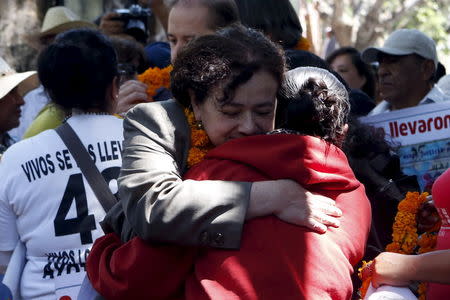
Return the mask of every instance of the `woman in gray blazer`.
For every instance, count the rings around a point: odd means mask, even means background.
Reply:
[[[319,232],[325,232],[328,226],[338,226],[341,213],[332,200],[322,196],[310,193],[291,180],[277,180],[252,183],[246,182],[200,181],[182,180],[182,176],[187,168],[187,158],[190,145],[190,131],[182,106],[172,99],[168,101],[140,104],[129,111],[124,122],[124,142],[123,163],[119,180],[120,203],[107,216],[103,224],[105,231],[119,233],[124,241],[137,235],[145,240],[153,242],[167,242],[185,245],[201,245],[232,249],[239,248],[242,227],[245,219],[273,214],[287,222],[311,228]]]

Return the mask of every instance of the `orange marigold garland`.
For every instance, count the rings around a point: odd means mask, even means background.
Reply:
[[[148,85],[148,87],[146,92],[151,99],[156,95],[158,89],[162,87],[169,88],[170,86],[170,73],[173,68],[171,65],[167,67],[162,69],[156,67],[147,69],[145,72],[137,76],[138,80]]]
[[[296,50],[298,50],[309,51],[311,47],[311,44],[307,38],[301,37],[294,48]]]
[[[189,109],[185,109],[184,113],[187,119],[191,132],[191,147],[189,150],[187,163],[189,168],[203,160],[207,152],[213,148],[208,136],[204,130],[198,127],[198,123],[195,119],[193,112]],[[170,73],[173,69],[172,65],[162,69],[156,67],[147,69],[145,72],[138,76],[138,80],[148,85],[147,94],[151,98],[156,95],[157,90],[162,87],[169,88],[170,86]]]
[[[434,250],[436,246],[437,242],[437,233],[435,232],[426,232],[419,236],[418,241],[418,246],[420,247],[418,251],[418,254],[426,253]]]
[[[386,251],[404,254],[418,254],[433,251],[436,245],[437,237],[437,231],[439,231],[440,225],[440,221],[431,229],[419,236],[417,229],[417,215],[421,206],[427,201],[428,193],[408,192],[405,198],[398,204],[398,211],[393,226],[393,241],[386,246]],[[368,262],[363,261],[363,265],[358,271],[358,276],[363,282],[359,291],[361,298],[364,298],[371,281],[371,276],[366,274],[371,272],[364,272],[365,269],[370,267],[372,261]],[[419,300],[425,300],[426,284],[422,283],[418,287]]]
[[[362,280],[362,284],[359,290],[359,294],[361,299],[364,299],[371,282],[371,277],[369,274],[367,277],[365,273],[364,275],[364,270],[368,268],[369,268],[372,263],[372,261],[366,262],[367,261],[362,261],[363,266],[359,268],[358,271],[358,277]]]
[[[405,199],[400,202],[398,206],[398,211],[394,221],[392,237],[393,237],[393,242],[386,247],[387,251],[405,254],[412,254],[417,245],[418,236],[417,229],[416,216],[420,207],[427,199],[428,193],[419,194],[418,192],[408,192]],[[391,251],[396,249],[398,251]]]
[[[189,109],[185,109],[184,113],[187,119],[191,132],[191,147],[188,154],[188,158],[187,163],[189,168],[203,160],[206,153],[214,147],[204,129],[198,127],[198,123],[195,118],[194,113]]]

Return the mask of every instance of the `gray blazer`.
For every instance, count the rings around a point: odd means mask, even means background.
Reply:
[[[186,170],[186,164],[190,141],[190,131],[181,106],[173,100],[141,104],[129,111],[124,122],[124,140],[123,163],[119,179],[119,191],[121,207],[115,207],[104,221],[114,228],[116,222],[123,222],[123,212],[126,219],[122,235],[124,239],[124,232],[134,232],[126,236],[127,240],[135,234],[148,241],[173,243],[185,245],[201,245],[232,249],[239,248],[242,229],[250,197],[251,183],[238,182],[182,180],[181,176]]]

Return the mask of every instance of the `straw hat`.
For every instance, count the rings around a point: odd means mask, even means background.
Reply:
[[[32,71],[21,73],[15,72],[0,56],[0,101],[12,90],[17,86],[19,94],[23,95],[30,91],[38,86],[38,80],[37,76],[36,71]]]
[[[62,6],[57,6],[49,9],[46,13],[39,36],[42,37],[48,35],[55,35],[62,32],[72,29],[81,28],[90,28],[97,29],[97,26],[93,23],[81,20],[75,13],[66,7]]]

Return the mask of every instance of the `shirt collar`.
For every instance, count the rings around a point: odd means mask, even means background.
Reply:
[[[434,86],[427,94],[418,104],[419,105],[435,103],[439,103],[441,102],[450,100],[450,96],[446,95],[437,85],[434,85]],[[382,113],[391,111],[391,107],[390,103],[384,100],[378,104],[368,115],[374,115]]]

